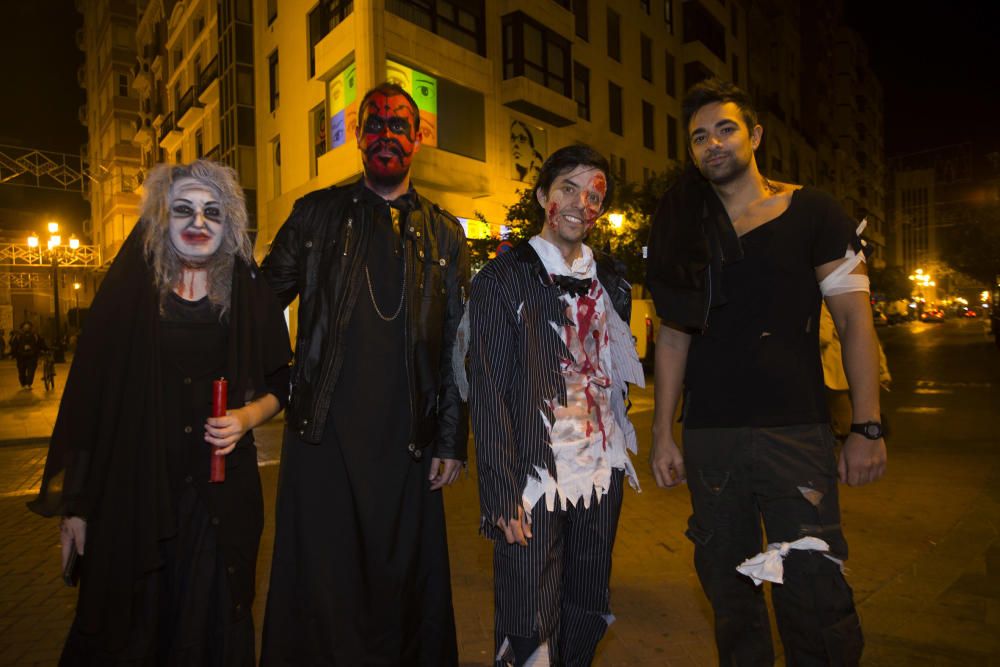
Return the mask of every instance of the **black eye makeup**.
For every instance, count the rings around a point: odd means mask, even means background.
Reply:
[[[198,209],[189,203],[179,202],[172,205],[171,212],[175,217],[184,219],[193,217]],[[222,221],[222,212],[220,206],[214,203],[209,203],[200,209],[203,218],[209,221],[218,223]]]

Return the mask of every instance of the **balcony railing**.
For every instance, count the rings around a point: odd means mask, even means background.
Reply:
[[[180,98],[178,102],[178,106],[177,115],[178,119],[184,116],[192,106],[201,106],[197,99],[194,86],[190,86],[187,90]]]
[[[198,83],[198,94],[200,95],[218,78],[219,72],[219,61],[217,55],[205,66],[199,74]]]
[[[162,142],[169,132],[174,131],[174,116],[172,111],[165,116],[160,128],[158,140]]]

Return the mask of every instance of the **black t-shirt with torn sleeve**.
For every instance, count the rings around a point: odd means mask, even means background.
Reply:
[[[857,225],[834,198],[810,187],[794,191],[787,211],[742,236],[743,259],[723,265],[722,283],[726,302],[710,311],[705,332],[693,336],[685,372],[684,428],[737,427],[763,427],[827,422],[829,418],[825,398],[818,337],[821,296],[814,268],[844,256],[848,248],[860,252],[860,243],[855,233]]]

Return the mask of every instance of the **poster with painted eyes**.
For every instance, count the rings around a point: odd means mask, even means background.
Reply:
[[[544,129],[514,118],[511,122],[510,133],[511,179],[531,184],[536,181],[547,152],[547,137]]]
[[[344,145],[348,140],[354,136],[357,126],[357,105],[356,68],[355,64],[351,63],[328,82],[328,100],[330,112],[330,145],[331,149]]]
[[[420,116],[421,143],[425,146],[438,146],[437,115],[437,101],[438,83],[436,78],[397,62],[387,59],[386,63],[387,81],[397,84],[409,93],[417,104]]]

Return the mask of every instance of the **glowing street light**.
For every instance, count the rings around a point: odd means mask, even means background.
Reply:
[[[620,213],[611,213],[608,217],[609,222],[611,226],[615,231],[619,231],[623,228],[624,222],[624,215]]]

